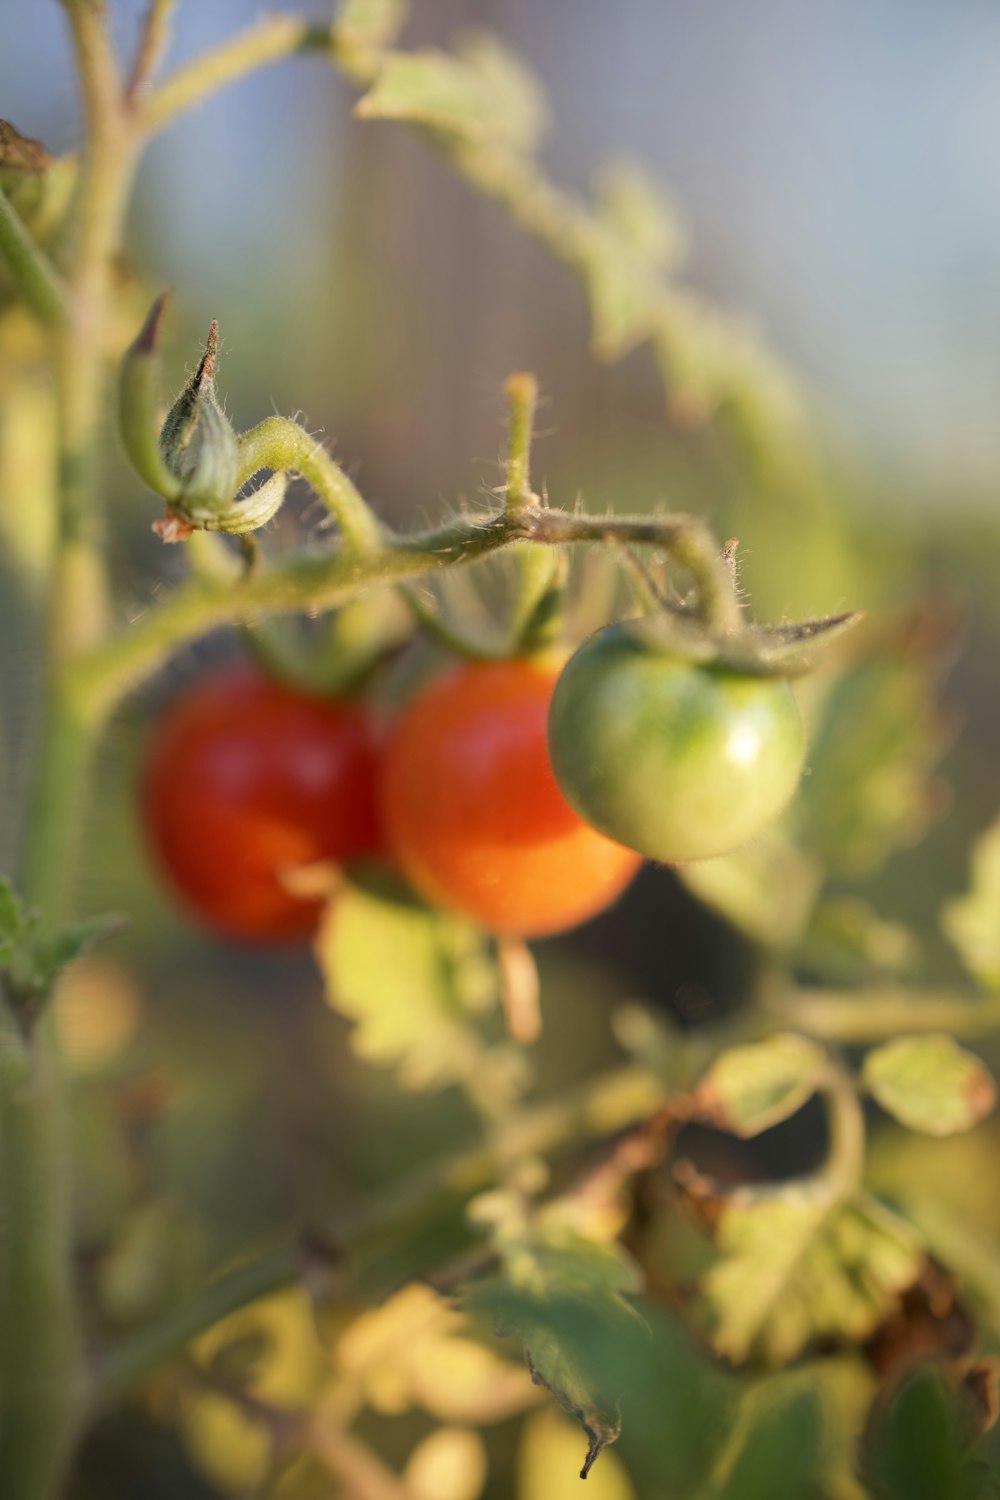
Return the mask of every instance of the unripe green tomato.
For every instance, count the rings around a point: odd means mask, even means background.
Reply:
[[[584,643],[567,663],[556,685],[549,716],[549,753],[562,792],[580,816],[607,836],[661,863],[680,863],[727,854],[748,842],[781,812],[793,794],[801,774],[804,751],[802,720],[786,680],[743,674],[717,664],[691,664],[643,638],[648,622],[631,621],[604,627]]]

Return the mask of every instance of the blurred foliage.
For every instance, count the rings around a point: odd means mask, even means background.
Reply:
[[[737,1363],[753,1358],[772,1365],[782,1365],[825,1341],[863,1343],[916,1278],[923,1258],[920,1237],[904,1220],[890,1213],[868,1196],[860,1193],[846,1203],[839,1200],[822,1181],[783,1186],[766,1193],[724,1195],[714,1206],[712,1233],[721,1257],[703,1277],[704,1294],[713,1318],[713,1340],[718,1351]]]
[[[940,1035],[897,1039],[867,1054],[863,1077],[877,1102],[905,1126],[937,1136],[969,1129],[993,1109],[996,1102],[995,1083],[982,1062],[947,1036]]]

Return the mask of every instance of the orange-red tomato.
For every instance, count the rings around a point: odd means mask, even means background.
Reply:
[[[227,668],[206,678],[170,708],[156,728],[142,778],[141,811],[147,839],[158,862],[182,903],[208,927],[230,937],[268,942],[306,938],[315,928],[323,902],[294,895],[283,879],[300,867],[327,861],[339,863],[376,851],[380,843],[375,791],[375,745],[365,712],[353,703],[307,697],[246,668]]]
[[[390,850],[417,892],[433,903],[465,913],[495,932],[528,936],[552,934],[574,927],[612,904],[637,871],[641,858],[590,827],[572,810],[556,784],[546,745],[546,722],[557,671],[541,663],[521,660],[487,665],[465,665],[426,686],[405,708],[384,751],[380,777],[382,817]]]

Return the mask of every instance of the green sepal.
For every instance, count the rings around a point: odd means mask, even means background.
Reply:
[[[213,319],[202,357],[194,373],[169,412],[160,433],[159,446],[165,465],[180,483],[180,495],[171,501],[174,510],[193,526],[209,529],[223,529],[220,524],[225,512],[231,510],[238,485],[240,465],[237,435],[217,399],[214,378],[218,347],[218,324]]]
[[[713,665],[745,675],[786,678],[804,675],[813,670],[820,652],[861,620],[862,614],[858,611],[780,626],[748,624],[735,631],[719,632],[705,625],[694,613],[682,608],[670,608],[626,622],[626,628],[646,646],[700,665]]]
[[[181,481],[166,463],[159,441],[158,394],[160,381],[159,334],[163,316],[171,294],[169,289],[160,293],[154,302],[139,334],[127,351],[122,362],[119,381],[119,427],[124,448],[133,468],[146,484],[169,503],[177,501],[182,491]]]

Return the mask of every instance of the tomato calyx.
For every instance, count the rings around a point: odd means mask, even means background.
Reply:
[[[862,619],[861,610],[806,621],[777,625],[744,623],[737,631],[721,632],[704,623],[695,613],[679,607],[668,607],[623,622],[623,629],[649,650],[685,660],[693,665],[714,665],[749,677],[797,677],[814,670],[818,654]]]

